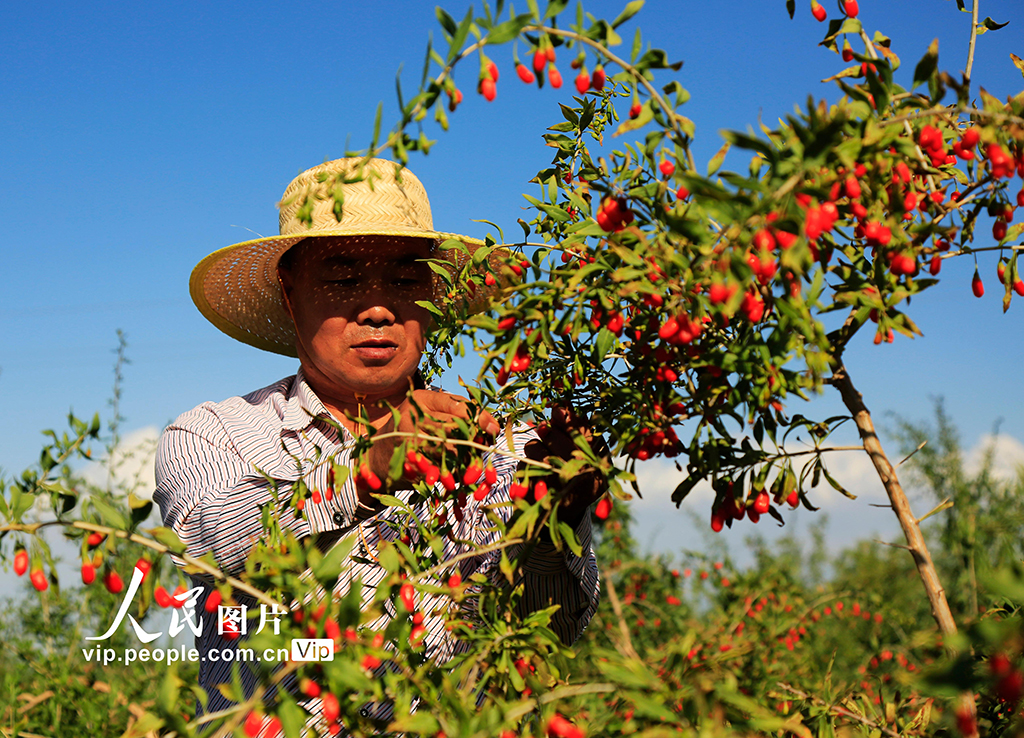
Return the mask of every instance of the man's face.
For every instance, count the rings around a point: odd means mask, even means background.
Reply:
[[[415,302],[432,299],[432,271],[423,260],[430,257],[430,242],[417,238],[365,236],[344,238],[312,238],[298,244],[280,273],[295,323],[298,340],[297,349],[306,376],[319,395],[349,402],[354,395],[364,396],[367,402],[406,394],[425,347],[425,333],[431,314]]]

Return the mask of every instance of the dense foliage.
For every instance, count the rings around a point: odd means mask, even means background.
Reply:
[[[434,143],[407,131],[432,113],[443,129],[463,98],[454,75],[477,58],[476,90],[493,100],[500,73],[489,53],[517,41],[530,47],[530,67],[513,58],[520,80],[559,87],[558,54],[573,56],[576,91],[544,137],[555,158],[534,180],[534,215],[518,245],[490,243],[466,259],[456,241],[441,245],[453,256],[432,264],[447,299],[425,304],[435,315],[432,368],[471,345],[485,363],[471,399],[546,432],[555,407],[571,407],[609,442],[609,451],[581,432],[573,459],[522,459],[507,526],[496,514],[500,576],[461,582],[440,554],[470,494],[485,504],[490,490],[478,429],[470,423],[402,436],[386,478],[324,458],[297,459],[306,473],[329,464],[329,489],[295,483],[264,509],[265,534],[239,578],[225,576],[211,556],[191,558],[171,530],[142,528],[153,506],[133,493],[87,487],[72,471],[101,429],[72,417],[69,434],[52,436],[38,467],[2,483],[3,555],[43,593],[18,614],[27,629],[12,640],[18,657],[4,673],[6,695],[24,680],[37,698],[2,716],[11,726],[96,732],[98,725],[134,721],[128,733],[300,735],[311,711],[319,730],[461,736],[773,732],[830,735],[839,724],[890,735],[1009,726],[1021,695],[1020,630],[1010,603],[1022,600],[1019,547],[1001,532],[1020,515],[1013,497],[991,478],[966,479],[940,416],[940,444],[917,458],[927,484],[956,503],[945,509],[936,565],[842,358],[845,346],[862,327],[875,331],[876,344],[919,332],[908,312],[911,297],[937,285],[943,259],[997,250],[1006,309],[1024,287],[1016,262],[1023,225],[1012,225],[1015,176],[1024,176],[1024,95],[1003,103],[982,92],[974,107],[968,81],[940,72],[935,45],[917,63],[910,90],[893,82],[898,60],[886,35],[864,30],[855,0],[844,1],[824,40],[848,66],[833,75],[841,97],[814,103],[762,135],[727,133],[724,146],[700,174],[690,149],[696,125],[679,112],[690,95],[670,74],[679,67],[636,34],[629,60],[617,56],[618,30],[641,9],[634,1],[613,22],[565,12],[565,1],[503,20],[503,2],[458,22],[439,9],[448,49],[429,49],[421,90],[402,106],[402,120],[380,145],[377,132],[366,155],[388,153],[399,162]],[[838,424],[853,421],[886,489],[913,553],[862,548],[840,557],[828,579],[817,578],[798,548],[761,549],[754,568],[739,572],[723,561],[667,562],[636,556],[626,509],[610,500],[629,498],[637,462],[661,456],[678,459],[677,504],[703,479],[716,491],[710,517],[712,530],[800,505],[813,510],[813,490],[822,480],[841,490],[828,471],[826,438]],[[100,629],[133,573],[148,571],[135,604],[140,618],[174,604],[168,553],[215,583],[224,604],[241,591],[262,603],[290,605],[293,615],[277,637],[264,632],[247,640],[255,649],[282,647],[293,637],[322,636],[336,642],[334,660],[263,668],[261,688],[247,695],[237,680],[220,688],[238,708],[193,720],[194,672],[137,665],[102,672],[118,689],[99,687],[95,670],[82,674],[71,655],[84,628]],[[572,529],[558,518],[558,483],[589,471],[607,478],[610,492],[596,507],[605,597],[584,641],[570,649],[550,630],[551,610],[523,614],[516,574],[545,529],[557,546],[579,551]],[[292,535],[273,510],[296,516],[351,480],[407,515],[407,535],[377,551],[386,576],[363,609],[357,595],[328,598],[355,544],[345,539],[325,553]],[[83,582],[102,581],[79,597],[60,589],[45,531],[59,526],[81,551]],[[442,612],[467,652],[442,665],[424,658],[420,640],[424,603]],[[798,399],[832,386],[851,415],[815,420],[799,414]],[[404,476],[431,513],[419,520],[391,485]],[[368,702],[394,702],[396,720],[377,726],[359,711]],[[751,152],[747,173],[722,170],[729,147]],[[785,442],[797,431],[814,440],[813,450],[792,451]],[[939,575],[971,586],[948,602]],[[497,296],[487,312],[467,316],[468,302]],[[365,627],[388,610],[400,613],[381,631]],[[976,247],[975,235],[990,228],[998,246]],[[927,598],[901,584],[917,571]],[[644,136],[614,149],[611,134]],[[356,455],[367,453],[379,436],[359,439]],[[824,317],[835,311],[841,327],[826,331]],[[999,24],[974,21],[972,37]],[[300,690],[273,689],[294,675]],[[924,431],[903,427],[911,442]]]
[[[982,727],[999,734],[1009,727],[1007,703],[1015,701],[1012,678],[1005,685],[995,673],[1001,655],[1018,665],[1022,649],[1020,622],[1013,617],[1024,595],[1024,581],[1002,552],[1021,545],[1003,521],[1024,513],[1024,477],[1008,482],[992,475],[992,456],[974,475],[966,472],[954,429],[939,409],[937,428],[903,423],[908,443],[927,438],[939,452],[915,458],[915,470],[943,496],[951,483],[980,492],[975,510],[952,506],[933,518],[929,532],[943,575],[953,579],[962,569],[960,544],[947,533],[970,524],[990,532],[976,560],[981,573],[973,596],[951,598],[958,622],[969,623],[977,653],[969,663],[952,661],[941,647],[925,601],[906,583],[914,577],[913,563],[903,550],[866,541],[830,555],[821,525],[806,543],[784,538],[771,547],[755,538],[749,543],[753,564],[737,570],[728,553],[719,560],[693,553],[676,560],[640,554],[630,531],[629,505],[617,505],[602,526],[597,551],[606,591],[599,610],[570,662],[557,662],[576,689],[552,681],[551,666],[535,660],[516,663],[522,705],[533,696],[559,695],[553,704],[591,735],[612,735],[662,725],[766,730],[786,724],[793,732],[826,735],[842,726],[904,735],[925,734],[951,729],[954,719],[945,699],[963,680],[982,693]],[[81,656],[85,636],[103,631],[122,599],[99,585],[49,589],[36,597],[27,581],[24,591],[7,603],[0,624],[4,647],[0,659],[3,728],[15,735],[59,730],[66,734],[102,736],[142,735],[154,724],[146,712],[194,715],[196,666],[187,663],[169,671],[162,663],[98,664]],[[167,619],[167,611],[145,598],[135,611],[143,628],[156,631]],[[173,566],[155,564],[152,584],[171,589],[179,582]],[[126,628],[102,645],[121,649],[139,645]],[[117,553],[126,562],[145,553],[145,548],[124,543]],[[971,597],[984,602],[981,618],[972,615]]]

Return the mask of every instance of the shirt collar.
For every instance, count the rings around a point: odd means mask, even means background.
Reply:
[[[287,393],[285,410],[283,416],[283,431],[300,431],[308,428],[317,417],[331,418],[330,414],[320,399],[308,384],[300,367]]]

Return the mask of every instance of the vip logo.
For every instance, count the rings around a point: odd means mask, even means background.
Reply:
[[[312,661],[333,661],[334,655],[334,643],[332,639],[292,639],[291,646],[291,660],[307,662]]]

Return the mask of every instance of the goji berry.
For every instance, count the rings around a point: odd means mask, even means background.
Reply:
[[[24,575],[28,568],[29,562],[29,557],[27,551],[21,548],[16,554],[14,558],[14,571],[18,577]]]
[[[563,82],[560,72],[553,63],[548,66],[547,74],[549,82],[553,88],[557,89],[561,87]]]

